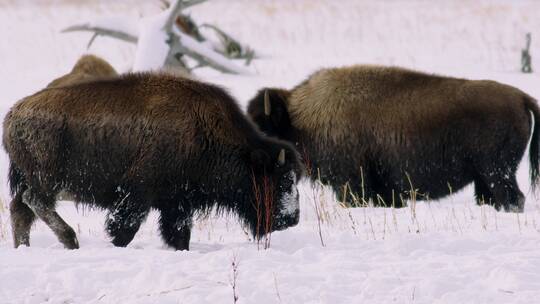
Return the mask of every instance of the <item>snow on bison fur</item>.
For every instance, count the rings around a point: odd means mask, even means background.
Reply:
[[[518,89],[492,81],[476,81],[431,75],[399,68],[372,66],[354,66],[320,70],[291,90],[270,88],[259,91],[248,107],[248,112],[263,132],[294,143],[305,160],[312,177],[332,186],[340,200],[353,204],[364,204],[371,199],[377,205],[402,207],[407,199],[438,199],[450,194],[473,182],[478,204],[489,204],[500,210],[520,212],[524,206],[524,197],[517,184],[515,173],[528,143],[533,122],[531,112],[535,122],[540,122],[540,111],[534,100]],[[539,139],[540,123],[535,123],[531,141],[530,156],[531,182],[533,186],[538,182]]]
[[[47,88],[16,103],[4,119],[3,143],[10,160],[9,180],[13,199],[10,206],[15,246],[28,245],[30,229],[36,215],[50,227],[66,248],[79,248],[75,232],[55,211],[56,195],[63,190],[78,202],[108,209],[106,228],[115,246],[127,246],[152,208],[160,212],[160,231],[165,243],[178,250],[188,250],[193,215],[215,208],[219,211],[236,213],[243,223],[247,225],[255,237],[296,225],[300,219],[296,183],[303,170],[296,151],[290,144],[264,136],[241,112],[233,99],[223,90],[212,85],[168,75],[167,74],[126,74],[118,77]]]

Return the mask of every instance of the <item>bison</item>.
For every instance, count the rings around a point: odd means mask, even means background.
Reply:
[[[78,203],[87,204],[108,210],[106,229],[115,246],[127,246],[152,208],[160,212],[159,227],[164,242],[177,250],[188,250],[193,216],[216,209],[220,212],[233,212],[247,226],[255,237],[259,238],[267,233],[296,225],[299,219],[299,209],[296,183],[303,173],[303,166],[295,149],[289,143],[264,136],[239,109],[234,99],[222,89],[212,85],[164,74],[141,73],[75,83],[47,88],[16,103],[4,119],[3,144],[10,160],[8,177],[13,198],[10,206],[15,246],[29,245],[30,229],[36,215],[48,225],[67,249],[78,248],[79,244],[73,229],[55,212],[56,196],[64,190]]]
[[[376,205],[401,207],[410,199],[439,199],[473,182],[477,204],[489,204],[500,210],[520,212],[524,206],[524,197],[517,184],[515,173],[528,142],[533,121],[540,122],[540,111],[534,99],[514,87],[487,80],[474,81],[427,74],[402,68],[360,65],[356,66],[320,70],[291,90],[272,88],[260,90],[248,106],[248,112],[262,131],[269,135],[294,143],[306,162],[313,179],[319,178],[334,189],[339,199],[353,205],[364,204],[370,200]],[[539,180],[539,124],[535,122],[530,146],[530,176],[533,187]]]
[[[69,73],[50,82],[47,87],[52,87],[71,84],[92,79],[93,78],[112,77],[118,75],[114,68],[107,62],[101,58],[94,55],[89,54],[87,55],[83,55],[76,63],[72,69]]]

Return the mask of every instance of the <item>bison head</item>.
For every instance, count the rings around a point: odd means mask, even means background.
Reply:
[[[251,181],[252,187],[252,196],[251,202],[252,206],[247,206],[250,210],[247,222],[254,237],[260,238],[266,234],[271,232],[288,228],[297,224],[299,220],[299,198],[297,188],[297,182],[303,173],[303,169],[296,151],[290,146],[282,142],[278,142],[264,148],[256,149],[251,152],[250,156],[252,177]]]
[[[259,128],[259,129],[267,135],[291,141],[292,129],[291,123],[287,107],[287,99],[289,98],[290,92],[281,89],[269,88],[259,91],[255,97],[249,102],[248,109],[248,113],[249,115]]]

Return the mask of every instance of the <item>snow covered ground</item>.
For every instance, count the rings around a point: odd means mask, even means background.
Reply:
[[[377,208],[343,209],[328,191],[320,191],[306,181],[300,185],[302,220],[297,227],[273,234],[270,249],[262,250],[252,242],[233,217],[211,217],[198,220],[194,229],[190,252],[176,252],[164,247],[157,233],[156,215],[152,214],[128,248],[113,248],[103,231],[104,213],[97,210],[77,209],[69,202],[59,203],[59,212],[78,233],[81,250],[65,251],[42,221],[32,229],[31,248],[12,249],[8,207],[9,198],[5,181],[7,161],[3,150],[0,159],[0,303],[234,303],[233,287],[240,303],[535,303],[540,295],[540,201],[529,191],[528,166],[524,161],[518,173],[519,184],[527,195],[525,214],[496,213],[492,208],[475,206],[471,187],[444,200],[419,203],[400,210]],[[525,33],[532,32],[533,68],[540,70],[540,1],[433,1],[212,0],[191,9],[192,16],[199,22],[214,23],[264,54],[265,59],[253,61],[254,76],[233,76],[202,69],[196,74],[200,79],[223,85],[243,104],[262,86],[291,87],[318,68],[359,63],[389,64],[473,79],[491,79],[514,85],[540,100],[540,77],[538,73],[527,75],[519,73],[520,51],[525,43]],[[99,1],[5,0],[0,3],[0,110],[2,117],[15,101],[42,88],[52,79],[68,71],[79,56],[84,53],[90,35],[82,33],[60,34],[61,28],[96,17],[120,16],[133,18],[159,12],[159,1]],[[133,64],[134,46],[106,38],[98,38],[89,51],[104,57],[120,71],[126,71]]]

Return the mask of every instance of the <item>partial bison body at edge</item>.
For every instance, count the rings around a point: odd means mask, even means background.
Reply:
[[[78,83],[76,82],[88,81],[94,78],[98,78],[113,77],[118,75],[112,66],[107,62],[101,58],[90,54],[81,56],[69,73],[50,82],[47,87],[55,87],[68,85]]]
[[[306,161],[311,177],[331,185],[338,195],[338,199],[354,205],[372,200],[376,205],[402,207],[407,199],[437,199],[452,193],[473,182],[478,204],[489,204],[500,210],[521,212],[524,205],[524,197],[517,184],[515,174],[530,137],[533,114],[535,123],[530,146],[531,184],[536,186],[539,175],[539,158],[540,112],[535,100],[518,89],[492,81],[476,81],[431,75],[399,68],[371,66],[355,66],[321,70],[291,90],[275,89],[263,89],[250,101],[248,112],[262,131],[270,135],[293,142]]]
[[[299,219],[298,197],[295,183],[304,170],[295,151],[288,143],[266,137],[241,113],[234,100],[220,88],[207,84],[162,74],[129,74],[115,78],[89,81],[45,89],[18,102],[7,115],[4,121],[3,143],[10,159],[9,181],[13,197],[11,211],[15,246],[28,245],[30,229],[36,215],[48,225],[67,248],[78,248],[78,243],[74,232],[55,211],[56,197],[61,190],[67,192],[76,202],[98,206],[109,211],[105,226],[115,246],[127,246],[152,208],[160,211],[160,230],[165,243],[176,249],[188,249],[193,215],[213,209],[235,213],[257,238],[267,233],[296,225]]]

